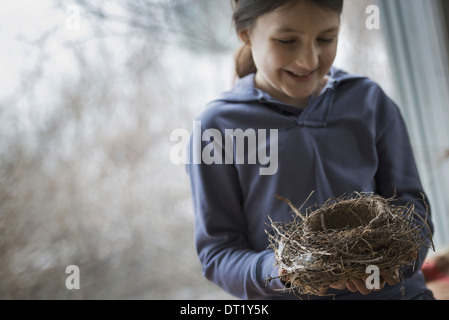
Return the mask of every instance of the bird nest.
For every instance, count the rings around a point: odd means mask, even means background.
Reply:
[[[414,205],[402,206],[392,205],[393,199],[386,199],[374,194],[357,194],[350,198],[331,199],[317,209],[309,208],[304,216],[289,200],[276,196],[279,199],[287,203],[296,214],[292,222],[288,223],[278,223],[271,221],[271,227],[274,232],[267,232],[270,243],[269,247],[275,251],[277,267],[286,273],[288,280],[285,287],[282,291],[294,292],[295,294],[320,295],[320,289],[328,287],[331,283],[339,283],[351,279],[361,279],[367,276],[367,266],[376,265],[380,270],[393,271],[401,267],[413,265],[419,250],[426,243],[425,239],[430,235],[423,236],[421,229],[428,226],[427,221],[414,212]],[[422,224],[414,223],[416,217],[422,220]]]

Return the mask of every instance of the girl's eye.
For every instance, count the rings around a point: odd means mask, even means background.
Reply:
[[[317,39],[318,42],[325,43],[332,43],[334,41],[335,37],[331,37],[333,38],[321,38]]]
[[[279,44],[284,45],[289,45],[295,43],[295,40],[286,40],[278,39],[276,40]]]
[[[292,45],[296,43],[297,42],[293,39],[286,39],[288,40],[280,39],[276,39],[276,42],[282,45]],[[330,37],[332,38],[318,38],[317,41],[321,43],[327,44],[329,43],[333,43],[335,39],[335,37]]]

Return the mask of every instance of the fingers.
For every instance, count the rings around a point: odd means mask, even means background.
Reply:
[[[351,279],[346,282],[346,286],[350,292],[355,292],[359,291],[361,294],[366,295],[370,294],[373,291],[369,289],[368,289],[364,280],[362,279]]]
[[[397,285],[400,281],[399,273],[398,269],[391,271],[387,270],[381,271],[380,276],[381,274],[381,279],[382,279],[391,286]]]
[[[327,292],[329,287],[323,287],[319,289],[319,294],[317,295],[321,296],[324,296]]]
[[[361,279],[354,279],[338,282],[332,283],[328,286],[330,287],[321,288],[319,291],[320,295],[324,295],[327,292],[328,288],[336,289],[339,290],[343,290],[347,288],[350,291],[354,293],[357,292],[363,293],[361,294],[366,295],[371,294],[372,290],[368,289],[366,286],[365,280],[360,278]]]
[[[391,286],[394,286],[400,283],[399,271],[400,270],[396,269],[392,271],[388,270],[381,271],[380,278],[378,282],[378,286],[372,290],[367,288],[366,280],[367,278],[363,278],[351,279],[346,281],[346,287],[349,291],[354,292],[359,292],[364,295],[368,295],[373,291],[377,292],[383,289],[387,283]]]
[[[330,284],[329,287],[335,289],[340,290],[344,290],[346,287],[346,282],[344,281],[340,281],[342,282],[338,282]]]
[[[371,289],[368,289],[366,281],[367,281],[368,276],[363,278],[356,278],[333,283],[319,289],[318,291],[318,295],[325,295],[329,288],[340,290],[348,289],[350,291],[354,293],[359,292],[364,295],[369,295],[372,291],[377,292],[382,290],[385,286],[387,284],[394,286],[400,283],[399,269],[392,270],[384,270],[380,272],[380,277],[379,277],[375,286],[370,286]],[[279,274],[281,281],[285,284],[291,281],[291,274],[289,274],[284,270],[280,269]]]
[[[373,291],[378,292],[382,290],[385,286],[386,282],[382,277],[380,277],[379,282],[379,288],[377,289],[378,288],[373,289]]]
[[[352,280],[348,280],[340,282],[333,283],[329,285],[329,288],[331,288],[339,290],[343,290],[347,288],[350,291],[354,293],[357,292],[363,293],[361,294],[366,295],[371,294],[372,290],[368,289],[366,286],[365,280],[361,279],[350,279]],[[328,288],[323,288],[320,290],[320,294],[324,294],[326,293]]]

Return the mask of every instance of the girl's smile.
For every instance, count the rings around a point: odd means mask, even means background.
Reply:
[[[301,82],[309,81],[318,69],[305,73],[294,72],[292,71],[286,70],[287,74],[293,79],[293,81],[300,83]]]

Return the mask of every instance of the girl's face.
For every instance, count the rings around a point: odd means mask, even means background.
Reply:
[[[259,17],[255,24],[250,30],[246,30],[240,33],[240,37],[251,47],[254,61],[258,71],[255,80],[256,86],[279,100],[302,108],[306,107],[310,95],[319,93],[326,83],[326,76],[332,66],[336,55],[340,22],[340,14],[300,0],[296,5],[284,7]]]

